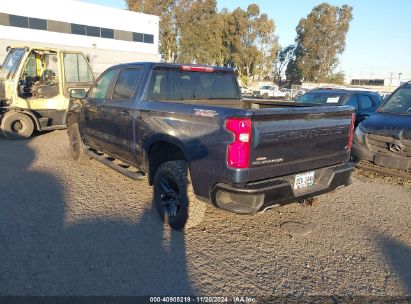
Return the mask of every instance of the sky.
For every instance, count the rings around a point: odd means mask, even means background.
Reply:
[[[350,28],[346,38],[346,49],[340,57],[340,63],[338,70],[344,71],[348,79],[357,78],[382,79],[390,77],[397,79],[402,72],[401,79],[411,80],[411,41],[410,37],[411,31],[411,19],[409,15],[411,11],[411,0],[352,0],[338,1],[328,1],[328,3],[339,6],[347,4],[353,7],[353,19],[350,24]],[[307,0],[253,0],[217,0],[219,10],[225,7],[232,10],[238,7],[246,9],[249,4],[254,3],[259,4],[261,13],[266,13],[276,23],[276,33],[279,37],[279,42],[283,47],[293,43],[296,35],[295,29],[300,19],[307,16],[313,7],[325,1]],[[124,0],[81,0],[81,1],[125,9],[126,5]]]

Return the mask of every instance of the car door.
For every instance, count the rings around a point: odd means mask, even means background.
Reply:
[[[84,140],[85,144],[93,147],[100,148],[104,147],[104,137],[102,131],[103,105],[110,94],[112,90],[112,83],[117,71],[111,69],[104,72],[94,84],[89,91],[86,98],[81,112],[82,118],[81,120]]]
[[[358,94],[358,100],[359,112],[357,116],[358,118],[358,122],[360,122],[364,120],[374,113],[376,109],[376,106],[375,106],[373,101],[369,95],[363,94]]]
[[[143,73],[143,67],[131,67],[129,68],[124,68],[119,71],[118,76],[113,86],[113,90],[111,98],[107,99],[103,106],[103,117],[102,128],[105,138],[105,151],[107,151],[114,156],[130,163],[134,163],[133,154],[133,143],[134,139],[133,126],[133,121],[135,98]]]

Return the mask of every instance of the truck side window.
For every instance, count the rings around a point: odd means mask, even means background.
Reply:
[[[93,80],[92,74],[90,69],[85,59],[81,54],[71,53],[65,53],[63,59],[64,57],[64,64],[65,76],[66,82],[92,82]]]
[[[369,109],[373,107],[373,103],[370,97],[366,95],[358,95],[359,105],[360,108],[363,109]]]
[[[123,100],[128,99],[132,97],[134,93],[142,73],[142,69],[131,68],[133,69],[125,69],[121,71],[119,75],[113,91],[112,100]]]
[[[94,99],[106,99],[112,79],[115,74],[115,70],[110,70],[103,73],[103,74],[93,87],[90,92],[89,98]]]

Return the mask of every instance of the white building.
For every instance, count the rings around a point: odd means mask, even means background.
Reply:
[[[159,61],[160,57],[158,49],[159,37],[159,17],[151,15],[139,13],[71,0],[0,0],[0,62],[3,62],[6,52],[6,47],[10,45],[27,45],[44,46],[81,51],[88,55],[92,64],[95,73],[99,74],[105,69],[115,64],[136,61]]]

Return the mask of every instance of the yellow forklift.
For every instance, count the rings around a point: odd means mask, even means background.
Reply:
[[[89,62],[84,54],[80,52],[67,51],[59,49],[30,46],[16,46],[7,48],[8,53],[0,70],[0,131],[6,138],[17,139],[29,138],[35,130],[42,131],[66,128],[66,117],[69,104],[70,96],[83,95],[93,83],[94,79],[93,73]]]

